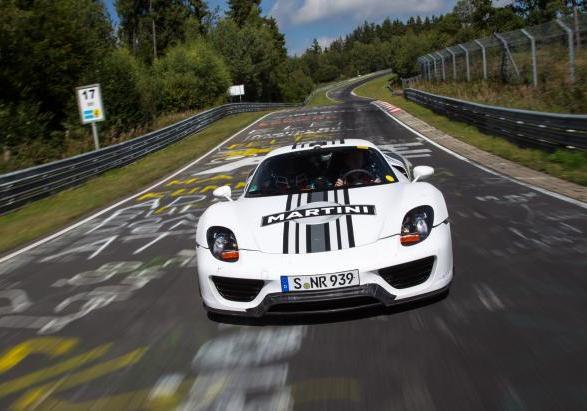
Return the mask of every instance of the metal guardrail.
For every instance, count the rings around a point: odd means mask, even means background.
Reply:
[[[6,174],[0,176],[0,214],[17,208],[29,202],[77,185],[90,178],[98,175],[108,170],[126,165],[201,130],[212,123],[230,114],[258,111],[296,106],[296,104],[272,103],[233,103],[210,109],[162,129],[147,134],[121,143],[105,147],[101,149],[61,160]]]
[[[587,115],[558,114],[506,108],[475,103],[437,95],[408,87],[404,92],[405,98],[422,105],[441,115],[476,126],[480,130],[486,133],[505,137],[515,142],[531,145],[537,145],[551,149],[563,147],[587,150]]]

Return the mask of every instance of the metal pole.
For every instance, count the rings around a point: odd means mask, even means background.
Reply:
[[[95,148],[95,150],[99,150],[100,149],[99,142],[97,126],[95,122],[92,122],[91,125],[94,142]]]
[[[577,6],[577,0],[573,0],[573,14],[575,26],[575,35],[577,38],[577,49],[578,51],[581,47],[581,30],[579,30],[579,9]]]
[[[434,79],[438,80],[438,72],[436,70],[436,60],[432,54],[428,54],[432,60],[432,61],[434,64]]]
[[[478,40],[474,40],[475,43],[480,46],[481,50],[482,50],[483,70],[483,76],[484,80],[487,80],[487,68],[486,51],[485,46]]]
[[[467,80],[469,83],[470,79],[470,75],[469,58],[469,54],[468,49],[465,48],[462,44],[458,44],[459,47],[465,52],[466,62],[466,72]]]
[[[457,81],[456,80],[457,78],[456,65],[456,56],[454,52],[448,48],[445,49],[451,54],[453,63],[453,80]]]
[[[444,57],[441,53],[437,52],[435,53],[441,58],[442,70],[442,80],[445,81],[446,81],[445,66],[444,61]]]
[[[520,77],[519,70],[512,55],[506,40],[498,33],[494,33],[493,35],[501,42],[506,53],[506,54],[511,62],[514,69],[516,73],[517,78],[519,78]]]
[[[157,56],[156,36],[155,18],[153,14],[152,7],[152,0],[150,0],[149,5],[149,13],[151,14],[152,20],[152,27],[153,47],[153,51],[154,61],[156,60]]]
[[[535,38],[531,35],[524,29],[521,29],[521,32],[530,40],[531,46],[532,71],[533,83],[534,87],[538,87],[537,70],[536,51],[535,42]]]
[[[571,83],[575,83],[575,55],[574,50],[573,31],[565,24],[559,19],[555,20],[563,30],[567,31],[568,41],[569,59],[569,63],[570,77]]]
[[[436,61],[433,55],[432,54],[428,54],[428,56],[430,56],[432,58],[434,70],[434,78],[436,79],[438,78],[437,74],[437,70]]]

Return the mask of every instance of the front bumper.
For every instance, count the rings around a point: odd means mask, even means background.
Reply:
[[[401,304],[428,299],[442,294],[448,290],[450,284],[433,291],[398,300],[379,286],[374,284],[368,284],[361,286],[351,287],[344,289],[311,292],[289,293],[277,293],[267,295],[259,305],[243,312],[223,310],[210,307],[203,303],[206,310],[213,313],[232,316],[257,318],[269,315],[297,315],[320,314],[332,314],[373,307],[388,307]],[[281,309],[282,305],[288,309]]]
[[[200,291],[205,307],[212,312],[256,317],[273,313],[278,314],[316,312],[337,312],[375,305],[389,306],[443,292],[451,283],[453,272],[453,260],[450,227],[447,223],[435,228],[427,239],[421,243],[408,247],[401,246],[398,236],[383,239],[369,245],[342,250],[309,254],[289,255],[268,254],[254,251],[241,250],[241,259],[235,263],[224,263],[213,258],[208,250],[199,246],[197,250],[198,272]],[[305,275],[340,272],[358,268],[360,277],[360,286],[320,291],[307,291],[283,293],[281,289],[280,280],[281,275]],[[397,289],[386,282],[379,273],[380,269],[418,260],[430,256],[435,256],[433,268],[427,280],[412,287]],[[212,276],[253,279],[265,281],[262,289],[253,300],[245,302],[234,301],[223,298],[212,281]]]

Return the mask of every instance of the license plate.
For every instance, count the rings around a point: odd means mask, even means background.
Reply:
[[[329,289],[333,289],[351,286],[360,285],[359,273],[358,270],[348,270],[348,271],[326,274],[303,276],[281,276],[281,287],[283,292],[304,291],[311,291]]]

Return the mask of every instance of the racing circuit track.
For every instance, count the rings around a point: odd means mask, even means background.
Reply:
[[[214,152],[165,181],[65,233],[0,263],[0,409],[19,410],[241,410],[348,410],[523,410],[584,409],[587,399],[587,209],[537,191],[481,169],[434,146],[397,123],[368,101],[349,94],[356,84],[329,93],[345,103],[335,106],[274,112],[233,137]],[[416,165],[432,165],[437,173],[429,180],[444,192],[451,216],[456,276],[447,298],[385,310],[373,309],[348,314],[242,321],[207,318],[196,288],[194,253],[195,226],[199,215],[211,202],[214,187],[230,183],[234,191],[242,190],[247,173],[265,152],[295,139],[367,138],[387,149],[400,150]]]

